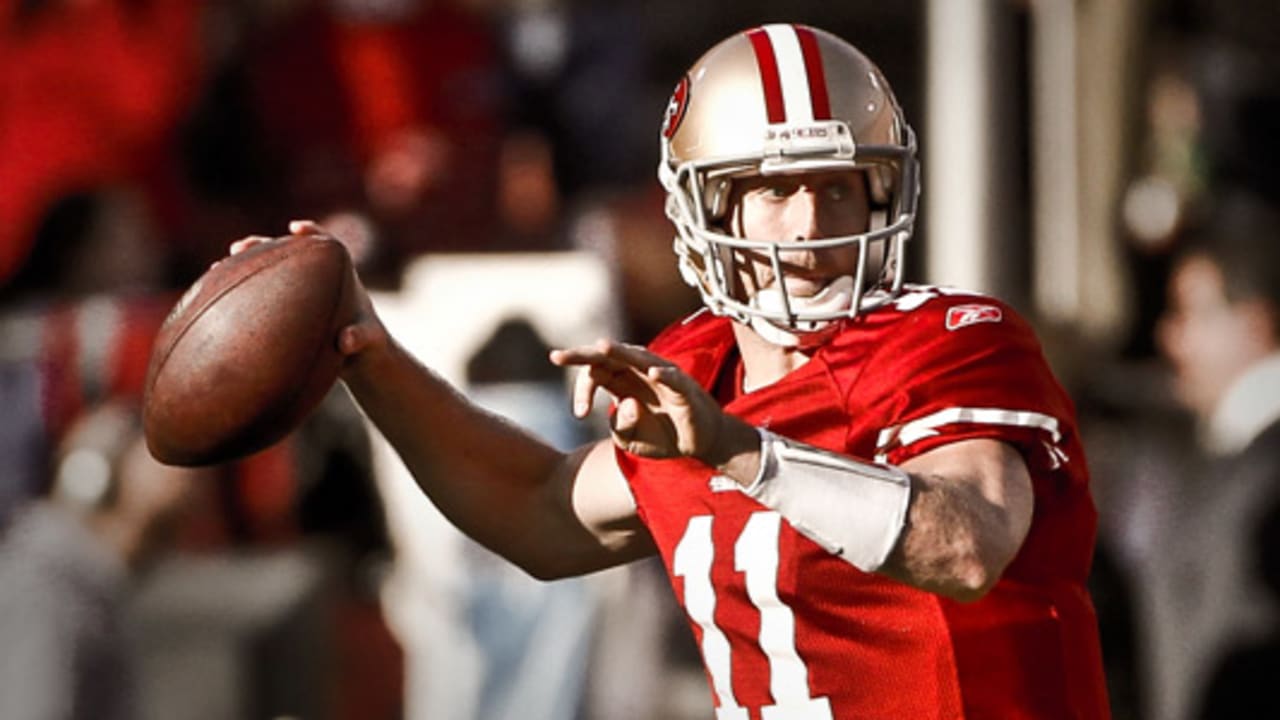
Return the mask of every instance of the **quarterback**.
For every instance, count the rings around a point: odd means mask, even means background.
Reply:
[[[1072,404],[1049,371],[1031,327],[1007,305],[989,297],[904,282],[904,257],[915,221],[918,175],[914,136],[881,72],[851,44],[818,29],[779,23],[735,34],[710,49],[677,84],[661,126],[661,168],[679,271],[700,292],[706,308],[668,328],[647,349],[609,341],[551,352],[552,363],[580,368],[572,402],[585,417],[598,389],[612,398],[610,439],[563,454],[495,415],[479,410],[396,344],[364,298],[362,319],[340,332],[346,386],[398,451],[426,494],[458,527],[535,576],[548,579],[590,572],[659,552],[701,651],[717,720],[827,720],[845,718],[1105,718],[1108,714],[1095,615],[1085,585],[1093,548],[1095,516]],[[293,233],[324,232],[302,222]]]

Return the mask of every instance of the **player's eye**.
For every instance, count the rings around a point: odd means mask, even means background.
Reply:
[[[852,195],[852,190],[848,181],[842,180],[829,182],[824,189],[826,195],[829,200],[836,201],[842,201],[847,199]]]
[[[760,194],[769,199],[785,199],[791,197],[797,190],[800,184],[793,182],[789,182],[782,180],[776,180],[765,185],[759,189]]]

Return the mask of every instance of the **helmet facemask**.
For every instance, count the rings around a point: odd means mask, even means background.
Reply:
[[[914,227],[916,193],[900,193],[897,188],[914,187],[917,181],[913,139],[908,128],[909,143],[904,146],[854,148],[858,156],[841,145],[788,157],[785,153],[762,161],[754,157],[685,162],[675,167],[665,161],[659,174],[668,192],[666,214],[678,230],[674,245],[683,279],[700,292],[703,302],[711,311],[751,325],[776,344],[794,346],[816,338],[804,338],[836,327],[838,321],[884,306],[900,293],[904,280],[904,249]],[[727,227],[732,183],[744,177],[831,171],[862,171],[865,175],[871,210],[869,229],[863,233],[803,240],[744,238],[731,233]],[[792,297],[781,279],[786,274],[784,258],[791,251],[818,252],[848,249],[858,254],[854,272],[839,286],[833,281],[831,290],[848,298],[840,303],[828,292],[817,299]],[[766,258],[779,282],[769,291],[743,298],[737,287],[735,253],[755,253]]]
[[[901,290],[904,279],[904,250],[914,228],[918,184],[915,139],[878,70],[852,46],[824,32],[797,26],[770,26],[770,33],[789,32],[814,36],[830,69],[825,76],[847,78],[866,87],[831,87],[830,118],[802,117],[796,122],[771,122],[760,110],[753,124],[749,104],[760,105],[759,78],[750,51],[741,49],[745,38],[759,30],[734,36],[712,49],[677,87],[662,138],[659,178],[667,192],[666,214],[678,230],[674,245],[683,279],[698,290],[707,309],[753,326],[766,340],[790,347],[822,341],[840,322],[888,304]],[[863,171],[872,211],[868,230],[857,234],[801,240],[739,237],[727,229],[732,183],[740,178],[831,171]],[[812,298],[792,297],[783,281],[787,252],[853,251],[858,258],[853,272]],[[746,295],[736,287],[735,254],[755,253],[773,267],[777,290]]]

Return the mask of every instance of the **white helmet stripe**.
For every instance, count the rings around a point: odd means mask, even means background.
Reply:
[[[787,122],[810,122],[814,121],[813,100],[810,88],[810,81],[796,29],[791,24],[770,24],[763,27],[772,45],[779,75]]]

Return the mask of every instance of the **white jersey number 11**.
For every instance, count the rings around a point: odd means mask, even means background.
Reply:
[[[777,585],[781,516],[772,510],[752,513],[734,545],[735,570],[744,574],[749,598],[760,614],[759,647],[768,660],[770,671],[770,692],[775,703],[761,708],[763,720],[833,720],[828,698],[810,696],[807,668],[796,651],[794,613],[778,598]],[[748,720],[747,709],[739,705],[732,688],[731,652],[727,638],[714,621],[716,594],[710,576],[715,553],[712,537],[712,515],[700,515],[691,518],[674,552],[672,573],[684,578],[684,602],[689,616],[702,629],[701,651],[718,700],[716,720]]]

